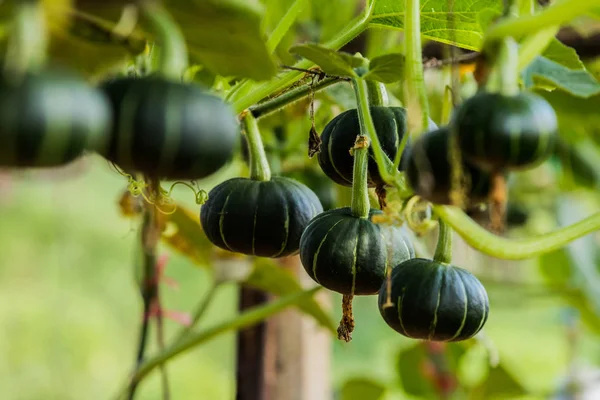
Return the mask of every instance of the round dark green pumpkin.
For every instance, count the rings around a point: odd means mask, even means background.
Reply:
[[[106,141],[111,121],[111,110],[107,99],[101,92],[87,85],[83,78],[63,70],[53,69],[24,75],[21,79],[8,74],[0,78],[0,166],[17,167],[49,167],[67,164],[82,155],[85,150],[94,151]]]
[[[414,249],[408,238],[404,227],[371,222],[373,216],[382,214],[381,210],[371,209],[368,219],[353,216],[349,207],[345,207],[324,212],[311,221],[302,236],[300,243],[300,257],[305,270],[312,279],[327,289],[346,295],[367,295],[376,294],[385,278],[388,268],[415,256]]]
[[[523,92],[514,96],[506,96],[496,93],[481,92],[465,101],[457,110],[454,121],[459,146],[466,159],[486,171],[515,170],[533,167],[547,159],[552,153],[557,141],[557,119],[554,109],[545,99],[535,93]]]
[[[407,182],[414,192],[424,199],[437,204],[451,204],[451,195],[453,178],[452,173],[452,164],[450,160],[450,130],[446,127],[422,134],[413,144],[405,155],[403,168],[406,172]],[[463,182],[467,187],[463,187],[466,198],[471,205],[485,201],[491,191],[491,180],[489,174],[466,162],[462,162],[461,166]]]
[[[104,83],[101,87],[111,100],[115,116],[110,144],[103,155],[125,170],[142,173],[153,178],[173,180],[184,179],[192,180],[207,177],[221,168],[231,159],[238,144],[239,126],[237,119],[231,108],[219,98],[207,92],[197,85],[180,83],[153,76],[142,78],[122,78]]]
[[[302,233],[312,218],[323,211],[322,207],[316,195],[306,186],[295,180],[283,177],[274,177],[268,181],[258,181],[245,178],[233,178],[219,184],[209,192],[207,202],[201,206],[200,218],[203,229],[209,240],[220,248],[242,254],[276,258],[297,253]]]
[[[437,341],[459,341],[469,339],[479,332],[487,321],[489,312],[489,302],[486,290],[478,279],[468,271],[455,266],[421,258],[415,258],[399,264],[392,270],[391,281],[391,306],[385,307],[388,297],[386,281],[381,287],[378,299],[380,313],[389,326],[401,334],[410,338]]]
[[[360,133],[359,117],[356,109],[350,109],[336,116],[325,127],[321,135],[322,142],[318,156],[318,162],[325,174],[336,183],[345,186],[352,186],[353,168],[353,158],[349,151],[354,145],[356,138]],[[371,106],[370,110],[380,144],[383,151],[391,160],[395,159],[399,145],[406,132],[407,117],[405,108],[395,107]],[[386,185],[379,173],[373,154],[372,145],[369,149],[368,176],[368,183],[369,187]],[[410,145],[410,138],[406,143],[405,151]]]

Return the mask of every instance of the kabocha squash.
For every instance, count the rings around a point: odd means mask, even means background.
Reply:
[[[532,167],[546,160],[552,153],[557,141],[557,117],[551,105],[542,97],[534,93],[524,92],[509,96],[498,93],[481,92],[465,101],[458,109],[452,123],[455,127],[458,145],[465,159],[482,169],[488,171],[517,170]]]
[[[409,338],[437,341],[459,341],[469,339],[479,332],[487,321],[489,310],[489,302],[486,290],[478,279],[466,270],[449,264],[421,258],[416,258],[404,262],[393,268],[391,275],[391,292],[389,297],[386,282],[381,286],[378,298],[379,310],[386,323],[397,332]],[[392,304],[386,304],[389,298]]]
[[[298,251],[301,235],[310,220],[323,210],[317,196],[306,186],[292,179],[281,177],[274,177],[266,181],[261,181],[244,178],[232,178],[218,185],[209,192],[207,202],[201,207],[200,218],[202,226],[209,240],[217,246],[223,249],[248,255],[268,257],[281,257],[293,254]]]
[[[237,145],[239,130],[237,118],[230,107],[219,98],[194,85],[180,83],[156,76],[141,78],[122,78],[106,82],[101,87],[110,99],[115,116],[110,143],[103,155],[126,171],[142,173],[152,178],[173,180],[182,179],[201,179],[214,173],[225,165],[232,157]]]
[[[406,173],[407,181],[412,190],[421,197],[436,204],[452,204],[452,190],[461,189],[467,203],[473,204],[485,201],[490,192],[491,182],[488,174],[466,162],[461,162],[456,170],[457,175],[460,180],[455,181],[462,186],[453,188],[454,177],[450,145],[450,130],[447,126],[421,135],[413,144],[405,155],[403,168]]]
[[[40,72],[27,73],[19,77],[6,73],[0,79],[0,166],[17,167],[51,167],[67,164],[82,155],[85,150],[97,150],[106,141],[111,119],[111,111],[108,101],[103,94],[87,85],[83,79],[65,70],[47,69]]]
[[[369,295],[377,293],[384,279],[388,268],[415,256],[414,249],[406,234],[405,228],[392,225],[385,225],[372,222],[373,217],[384,214],[379,210],[371,209],[367,219],[354,216],[350,207],[345,207],[324,212],[312,220],[302,235],[300,243],[300,258],[306,272],[313,280],[328,289],[346,295]]]
[[[359,117],[356,109],[350,109],[338,115],[327,124],[323,130],[321,137],[322,142],[318,156],[319,165],[326,175],[335,182],[344,186],[352,186],[353,172],[353,159],[349,151],[354,145],[356,139],[360,133]],[[392,161],[395,157],[402,139],[406,133],[407,116],[405,108],[397,107],[370,106],[370,110],[380,144],[383,151]],[[368,183],[369,187],[383,186],[385,183],[379,174],[377,165],[373,156],[373,150],[369,149],[368,174]],[[410,141],[407,139],[406,148],[410,145]]]

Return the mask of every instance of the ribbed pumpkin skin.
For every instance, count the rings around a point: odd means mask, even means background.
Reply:
[[[315,218],[304,231],[300,243],[300,256],[302,264],[310,277],[325,288],[342,294],[367,295],[376,294],[385,278],[387,268],[414,257],[414,249],[407,237],[404,228],[400,227],[373,223],[371,220],[373,216],[382,214],[381,210],[371,209],[369,219],[353,217],[349,206],[324,212]]]
[[[405,155],[403,168],[406,172],[407,182],[416,194],[432,203],[441,204],[451,204],[450,194],[452,189],[452,171],[449,159],[451,153],[449,144],[450,132],[446,126],[437,130],[425,133],[416,140]],[[485,201],[491,189],[491,183],[489,174],[463,161],[462,166],[463,177],[469,185],[465,188],[465,194],[470,204],[474,204]]]
[[[321,135],[322,142],[318,158],[318,162],[325,174],[335,182],[344,186],[352,186],[353,158],[349,151],[354,145],[356,138],[360,133],[359,119],[357,109],[351,109],[339,114],[326,125]],[[399,107],[393,107],[371,106],[370,110],[380,144],[384,152],[390,159],[394,160],[400,143],[406,131],[406,109]],[[380,175],[373,154],[373,150],[369,147],[368,178],[369,188],[385,184]],[[411,144],[409,140],[407,147]]]
[[[231,108],[220,99],[206,92],[198,86],[175,82],[156,77],[124,78],[103,83],[102,88],[111,101],[115,117],[110,144],[103,155],[127,171],[136,171],[155,178],[174,180],[183,179],[200,179],[212,174],[224,166],[231,158],[237,145],[239,130],[237,119]]]
[[[312,218],[323,211],[317,196],[306,186],[292,179],[281,177],[274,177],[269,181],[257,181],[245,178],[235,178],[222,182],[209,192],[207,202],[201,206],[200,215],[201,224],[209,240],[220,248],[242,254],[276,258],[291,255],[298,251],[301,234]]]
[[[111,111],[108,101],[102,93],[87,85],[83,79],[66,71],[52,69],[36,74],[28,74],[20,81],[10,77],[0,78],[0,166],[19,167],[48,167],[64,165],[76,159],[86,150],[94,150],[107,140],[111,121]]]
[[[557,141],[557,117],[551,105],[544,99],[536,94],[525,92],[510,97],[495,93],[482,92],[465,101],[458,109],[454,119],[459,146],[466,159],[481,168],[488,171],[509,170],[517,170],[532,167],[544,161],[550,156]]]
[[[378,302],[381,315],[389,326],[401,334],[411,338],[436,341],[459,341],[469,339],[479,332],[486,322],[489,314],[489,302],[486,290],[478,279],[466,270],[454,266],[416,257],[393,268],[391,278],[391,297],[392,307],[382,308],[387,300],[387,286],[384,282],[379,293]]]

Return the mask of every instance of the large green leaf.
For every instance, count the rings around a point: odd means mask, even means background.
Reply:
[[[587,98],[600,93],[600,84],[586,69],[571,69],[547,58],[539,55],[523,72],[523,80],[527,88],[532,88],[553,89],[558,88],[571,94],[578,97]]]
[[[455,45],[462,48],[473,50],[479,50],[482,44],[483,32],[479,22],[478,14],[486,9],[497,11],[502,10],[502,0],[421,0],[421,31],[424,38],[444,43]],[[371,24],[377,26],[382,26],[395,29],[404,29],[405,7],[405,2],[397,0],[377,0],[373,12]]]
[[[378,400],[382,398],[385,393],[386,389],[381,383],[365,378],[351,378],[344,383],[341,389],[339,399],[342,400]]]
[[[297,279],[287,270],[283,269],[272,260],[264,258],[257,258],[252,271],[244,283],[250,286],[281,296],[302,290],[302,288]],[[307,298],[298,304],[298,307],[307,314],[312,316],[319,324],[335,334],[337,325],[329,313],[328,314],[314,298]]]
[[[405,61],[404,55],[397,53],[391,53],[376,57],[370,60],[369,67],[369,71],[364,75],[363,79],[370,79],[385,83],[392,83],[403,79],[403,76]]]

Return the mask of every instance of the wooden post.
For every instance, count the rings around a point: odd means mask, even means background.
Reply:
[[[242,331],[238,333],[237,378],[237,400],[330,400],[332,397],[330,381],[331,334],[319,326],[311,317],[303,315],[299,310],[292,308],[282,312],[264,323]],[[314,282],[305,274],[298,255],[281,259],[280,265],[299,277],[300,283],[307,288],[313,286]],[[240,310],[268,301],[271,296],[255,289],[243,287],[240,291]],[[329,307],[329,296],[324,290],[315,297],[326,307]]]

